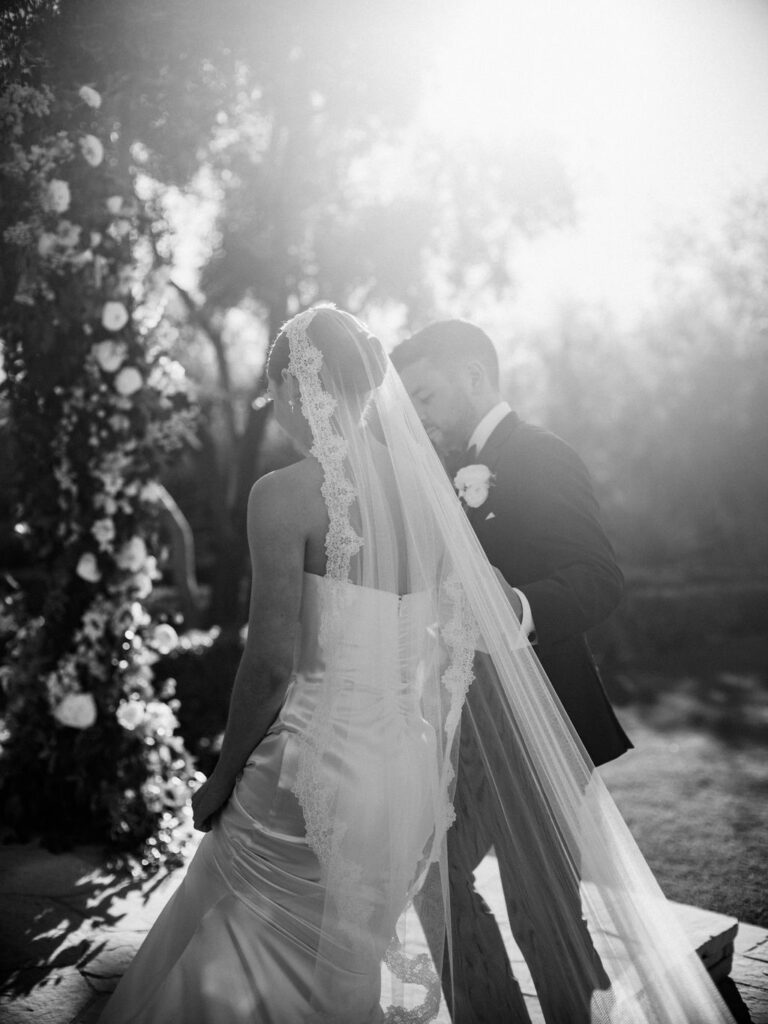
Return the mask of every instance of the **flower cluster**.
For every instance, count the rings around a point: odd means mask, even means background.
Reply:
[[[55,758],[60,776],[73,779],[71,796],[83,806],[83,816],[100,823],[114,842],[139,848],[155,863],[177,848],[179,827],[188,824],[188,797],[199,781],[179,737],[172,681],[157,685],[152,665],[179,643],[173,626],[152,619],[145,605],[160,574],[157,559],[157,520],[165,494],[157,479],[164,458],[192,436],[195,412],[183,368],[169,357],[159,325],[166,279],[152,243],[153,216],[132,188],[131,167],[121,167],[106,121],[99,122],[102,97],[93,84],[82,85],[65,100],[46,90],[15,84],[0,96],[0,127],[9,141],[0,169],[0,179],[12,192],[14,215],[1,231],[9,251],[16,254],[16,287],[10,309],[3,309],[4,381],[19,460],[23,519],[37,553],[46,562],[51,580],[39,615],[25,623],[14,610],[16,635],[1,677],[7,699],[9,739],[15,760]],[[40,706],[47,708],[47,725],[40,723]],[[100,779],[95,793],[87,792],[93,778]]]
[[[488,497],[490,488],[494,480],[494,475],[487,466],[480,464],[463,466],[457,473],[453,482],[459,498],[468,508],[478,508],[484,504]]]

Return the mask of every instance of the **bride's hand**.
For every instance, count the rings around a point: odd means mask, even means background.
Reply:
[[[214,818],[226,802],[232,790],[232,785],[222,785],[216,778],[215,773],[192,795],[193,823],[195,829],[206,833],[210,829]]]

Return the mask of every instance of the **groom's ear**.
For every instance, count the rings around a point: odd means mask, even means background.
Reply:
[[[487,389],[489,384],[487,371],[483,363],[478,360],[470,360],[465,366],[466,379],[472,393],[478,394],[482,393]]]

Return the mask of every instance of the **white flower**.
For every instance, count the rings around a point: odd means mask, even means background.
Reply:
[[[53,711],[53,716],[60,724],[79,729],[86,729],[93,725],[98,714],[93,696],[87,693],[80,694],[75,693],[65,696]]]
[[[115,221],[111,229],[113,236],[119,240],[125,237],[130,231],[132,226],[130,221],[124,218],[121,218]]]
[[[123,303],[116,301],[109,301],[105,303],[102,312],[102,324],[107,330],[116,331],[121,330],[129,320],[129,315]]]
[[[45,681],[48,698],[51,703],[58,703],[62,698],[65,692],[60,676],[55,672],[51,672],[46,677]]]
[[[151,593],[153,588],[151,576],[144,572],[139,572],[134,577],[132,582],[135,594],[138,599],[144,601]]]
[[[472,508],[478,508],[486,501],[494,475],[487,466],[480,464],[462,467],[458,472],[453,481],[459,497],[468,506]]]
[[[83,635],[92,642],[98,641],[104,633],[106,626],[106,616],[104,612],[93,609],[90,609],[84,614],[81,627]]]
[[[124,397],[128,397],[140,390],[144,382],[141,374],[134,366],[126,366],[118,373],[114,381],[115,390]]]
[[[38,240],[37,250],[39,255],[43,257],[49,256],[55,249],[57,244],[57,236],[50,232],[43,232],[40,236]]]
[[[121,701],[116,711],[116,717],[119,724],[128,731],[132,731],[144,722],[146,715],[146,706],[144,702],[140,700],[129,700],[125,701]]]
[[[134,601],[129,604],[125,604],[118,608],[113,615],[112,621],[114,629],[118,631],[129,629],[135,630],[148,624],[150,620],[148,614],[140,602]]]
[[[95,249],[100,243],[102,239],[101,233],[97,231],[92,231],[90,234],[90,246]]]
[[[111,416],[108,421],[112,429],[117,432],[121,432],[127,430],[130,426],[130,419],[121,413],[116,413]]]
[[[164,680],[160,691],[160,697],[164,700],[169,700],[175,697],[177,685],[175,678],[169,678]]]
[[[173,627],[166,623],[161,623],[154,628],[148,638],[148,641],[160,655],[167,655],[177,647],[179,642],[178,635]]]
[[[147,559],[148,554],[145,542],[140,536],[135,536],[123,544],[117,556],[116,560],[119,567],[124,570],[136,573],[143,567]]]
[[[71,194],[69,186],[66,181],[59,179],[52,179],[48,185],[45,198],[45,208],[56,213],[63,213],[69,208],[71,200]]]
[[[102,102],[101,94],[93,88],[87,85],[83,85],[80,89],[78,94],[83,101],[89,106],[98,110]]]
[[[115,525],[111,518],[106,517],[95,521],[90,531],[96,540],[101,551],[106,551],[110,550],[115,536]]]
[[[149,725],[152,731],[161,735],[170,736],[178,726],[178,720],[169,706],[165,703],[161,701],[151,701],[146,706],[146,710],[149,721]]]
[[[79,269],[89,263],[93,260],[93,253],[89,250],[85,250],[71,257],[70,264],[77,269]]]
[[[62,219],[59,223],[57,229],[57,239],[60,244],[66,248],[72,248],[78,244],[82,230],[80,226],[74,224],[68,220]]]
[[[125,360],[127,355],[127,347],[124,342],[106,339],[93,345],[91,351],[102,370],[108,373],[114,373],[121,367]]]
[[[97,167],[102,163],[104,156],[104,147],[100,140],[95,136],[91,134],[85,134],[79,141],[81,151],[84,158],[89,165],[93,167]]]
[[[185,782],[177,776],[173,776],[164,784],[164,790],[165,806],[177,807],[183,804],[188,800],[190,793],[189,788]]]
[[[163,497],[163,489],[157,481],[152,480],[146,483],[142,488],[140,492],[140,499],[150,504],[157,504],[161,502]]]
[[[150,812],[157,812],[161,810],[163,806],[163,792],[157,784],[152,782],[145,782],[141,788],[141,793]]]
[[[86,552],[80,558],[76,568],[76,572],[79,577],[88,582],[95,583],[101,578],[101,574],[96,557],[92,552]]]
[[[119,214],[122,208],[123,202],[122,196],[114,195],[107,198],[106,205],[108,212],[113,215]]]

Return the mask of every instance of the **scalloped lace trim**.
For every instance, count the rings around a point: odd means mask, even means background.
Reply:
[[[420,1005],[412,1009],[407,1009],[403,1006],[389,1005],[384,1016],[385,1024],[426,1024],[437,1016],[440,1007],[441,993],[441,983],[429,954],[423,953],[410,957],[402,952],[399,942],[395,938],[387,949],[384,960],[385,964],[395,977],[405,984],[420,985],[426,989],[426,997]]]
[[[309,310],[291,319],[286,328],[290,353],[288,368],[299,383],[302,412],[311,429],[313,441],[310,451],[324,470],[321,490],[329,516],[329,527],[325,538],[326,578],[332,586],[322,608],[319,639],[329,666],[344,619],[343,608],[351,561],[364,543],[352,526],[348,510],[359,495],[345,473],[344,463],[348,452],[347,441],[333,428],[332,419],[338,403],[322,386],[320,376],[323,360],[322,354],[308,339],[307,330],[316,311]],[[301,736],[295,792],[304,814],[308,841],[325,871],[327,888],[333,899],[340,922],[353,927],[363,923],[364,908],[356,905],[354,880],[361,875],[361,868],[342,855],[345,827],[334,819],[334,789],[324,781],[323,761],[333,744],[333,701],[330,691],[313,722],[312,732]]]
[[[444,587],[446,598],[450,605],[451,614],[440,632],[449,652],[448,662],[441,678],[441,683],[450,696],[450,705],[444,724],[446,740],[446,750],[450,752],[460,722],[461,714],[468,690],[474,679],[474,658],[480,632],[458,577],[454,571],[446,580]],[[456,817],[450,793],[450,786],[456,776],[449,753],[444,762],[440,791],[440,812],[436,824],[431,860],[438,859],[443,840]]]

